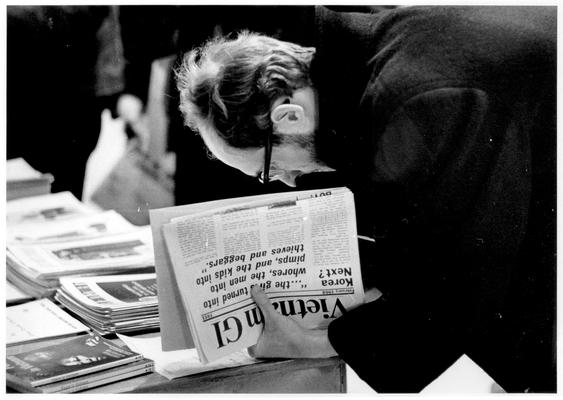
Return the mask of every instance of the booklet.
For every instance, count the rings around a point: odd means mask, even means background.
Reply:
[[[24,386],[39,386],[72,378],[130,363],[140,360],[143,356],[124,347],[120,347],[96,334],[80,336],[58,344],[12,354],[6,356],[6,377],[8,382],[14,382]]]
[[[331,321],[364,301],[356,229],[355,207],[352,193],[346,187],[311,191],[283,193],[234,199],[221,203],[215,202],[157,210],[151,210],[151,225],[153,230],[162,337],[173,337],[171,343],[181,344],[178,348],[163,347],[165,351],[191,347],[179,343],[186,337],[191,338],[203,363],[219,359],[256,343],[263,328],[262,317],[250,294],[250,286],[257,283],[265,290],[277,310],[308,329],[325,329]],[[170,313],[171,297],[180,299],[179,308]],[[183,320],[170,323],[168,317],[180,314]]]
[[[8,379],[7,384],[13,388],[22,392],[49,393],[74,393],[115,382],[141,375],[154,371],[154,361],[146,359],[142,359],[132,363],[93,373],[53,383],[35,387],[26,385],[21,385],[16,381]]]

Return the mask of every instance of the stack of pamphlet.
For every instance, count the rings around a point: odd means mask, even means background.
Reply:
[[[59,280],[62,276],[73,275],[94,275],[130,272],[148,271],[154,265],[151,232],[146,226],[132,232],[78,240],[40,244],[16,244],[8,245],[6,254],[8,279],[25,291],[40,297],[48,294],[59,286]]]
[[[35,297],[45,297],[52,296],[59,285],[59,277],[71,275],[92,275],[124,273],[154,272],[154,262],[151,233],[149,227],[136,227],[113,211],[103,212],[82,203],[68,192],[42,196],[36,196],[7,202],[7,240],[6,255],[8,280],[24,292]]]
[[[120,333],[159,328],[159,322],[156,277],[155,273],[143,274],[115,275],[88,277],[65,277],[60,280],[61,285],[54,298],[99,333],[104,334],[116,332]]]
[[[354,201],[352,193],[346,187],[311,191],[283,193],[226,200],[149,211],[153,233],[161,315],[161,331],[164,350],[176,350],[195,346],[202,363],[212,362],[256,343],[263,328],[262,316],[251,296],[250,287],[254,284],[260,285],[269,296],[275,309],[309,329],[325,329],[330,322],[345,312],[365,301],[359,260]]]
[[[48,173],[44,174],[36,170],[32,167],[22,158],[8,159],[6,165],[6,194],[7,200],[11,200],[31,196],[35,196],[49,193],[51,190],[51,185],[54,179],[52,175]]]
[[[72,393],[150,372],[153,370],[153,362],[132,351],[125,347],[121,347],[95,334],[79,336],[61,343],[6,354],[6,378],[7,386],[22,392],[55,393]]]

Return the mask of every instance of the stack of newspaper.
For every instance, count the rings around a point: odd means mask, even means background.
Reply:
[[[262,316],[251,296],[250,287],[254,284],[260,285],[269,296],[275,309],[309,329],[325,329],[334,318],[365,301],[359,259],[353,194],[346,187],[313,191],[282,193],[175,207],[150,211],[154,240],[161,309],[161,331],[164,350],[177,350],[183,347],[189,347],[191,338],[203,363],[212,362],[256,343],[263,327]]]
[[[54,298],[99,333],[104,334],[117,332],[121,333],[158,328],[159,324],[156,277],[155,273],[143,274],[113,275],[89,277],[65,277],[60,279],[61,285]]]
[[[7,235],[6,258],[8,280],[24,292],[35,297],[45,297],[53,295],[62,276],[75,275],[99,275],[103,274],[153,272],[154,262],[151,233],[149,227],[136,227],[113,211],[103,212],[83,204],[68,192],[30,197],[7,202],[6,212]]]

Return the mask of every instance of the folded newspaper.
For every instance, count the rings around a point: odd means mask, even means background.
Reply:
[[[161,334],[173,345],[163,345],[164,350],[181,349],[182,338],[190,337],[197,349],[201,361],[205,363],[219,359],[256,343],[262,331],[263,318],[250,293],[250,286],[257,283],[264,289],[279,312],[292,318],[308,329],[324,329],[332,320],[365,301],[359,259],[353,195],[346,187],[311,191],[272,194],[156,210],[151,210],[151,225],[153,230],[161,323]],[[184,318],[170,320],[177,313]],[[178,304],[171,296],[181,298]]]

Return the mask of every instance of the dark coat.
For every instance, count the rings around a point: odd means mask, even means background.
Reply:
[[[329,339],[336,350],[361,378],[379,392],[419,392],[465,352],[507,391],[555,391],[555,135],[556,9],[547,7],[409,7],[372,14],[338,13],[318,7],[313,44],[317,50],[313,66],[313,82],[319,93],[320,109],[319,156],[340,172],[346,185],[355,192],[359,233],[375,238],[374,246],[362,248],[362,268],[365,284],[378,286],[384,297],[347,313],[329,326]]]

